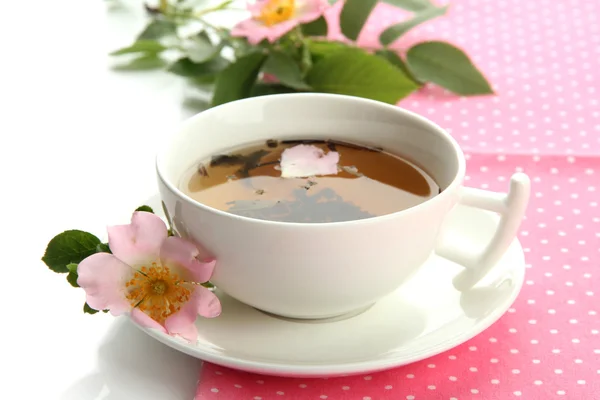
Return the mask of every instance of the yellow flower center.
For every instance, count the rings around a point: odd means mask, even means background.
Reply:
[[[132,306],[138,308],[160,324],[164,324],[166,318],[180,310],[183,304],[189,301],[193,289],[191,283],[185,281],[179,277],[177,273],[171,271],[169,267],[160,265],[153,261],[150,267],[142,266],[126,284],[126,288],[127,292],[126,297]]]
[[[261,10],[260,14],[254,18],[267,26],[271,26],[289,20],[293,16],[295,9],[295,0],[268,0]]]

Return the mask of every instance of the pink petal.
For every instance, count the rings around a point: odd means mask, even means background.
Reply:
[[[131,266],[138,266],[158,258],[162,242],[166,239],[168,234],[166,226],[161,218],[152,213],[144,212],[134,212],[130,224],[108,227],[109,246],[113,254],[121,260]]]
[[[188,302],[176,313],[166,319],[165,324],[167,331],[171,334],[178,335],[187,340],[193,342],[197,341],[197,330],[195,323],[198,315],[210,318],[217,317],[221,312],[221,305],[219,299],[214,293],[203,287],[197,287]]]
[[[201,262],[196,258],[199,254],[198,248],[192,243],[186,240],[176,237],[168,237],[163,241],[160,252],[160,257],[164,264],[169,264],[174,263],[181,267],[185,268],[190,276],[186,278],[198,283],[203,283],[209,281],[214,269],[215,261],[206,262]]]
[[[284,150],[281,156],[281,176],[284,178],[298,178],[322,175],[337,174],[338,170],[337,164],[339,163],[339,153],[331,151],[325,155],[324,151],[317,147],[310,145],[305,145],[301,144]]]
[[[132,275],[132,269],[126,264],[113,255],[108,253],[97,253],[88,257],[80,262],[77,269],[78,275],[77,283],[83,288],[86,293],[86,301],[89,306],[97,310],[109,309],[112,315],[116,316],[121,314],[130,310],[131,306],[125,297],[124,290],[126,280]]]
[[[143,327],[152,329],[156,329],[164,333],[167,333],[167,330],[163,326],[153,319],[146,314],[138,308],[134,308],[131,312],[131,319],[139,325]]]
[[[298,25],[298,21],[294,19],[291,19],[269,27],[254,19],[250,19],[239,22],[231,31],[231,35],[235,37],[246,37],[249,43],[255,45],[266,39],[271,43],[275,41]]]
[[[297,5],[296,13],[294,17],[298,22],[303,23],[311,22],[319,18],[330,6],[327,0],[298,0]]]

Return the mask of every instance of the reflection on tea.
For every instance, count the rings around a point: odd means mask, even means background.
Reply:
[[[441,191],[434,180],[420,168],[399,157],[379,149],[333,140],[270,140],[263,143],[255,143],[242,148],[230,150],[194,165],[182,178],[179,186],[182,191],[195,200],[205,205],[240,216],[272,221],[306,223],[322,223],[358,220],[392,213],[415,206],[437,195]]]

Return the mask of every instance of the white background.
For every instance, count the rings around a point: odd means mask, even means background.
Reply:
[[[160,141],[174,129],[178,122],[194,113],[184,102],[189,93],[182,79],[164,72],[113,72],[107,52],[129,44],[146,23],[140,0],[38,0],[26,2],[16,0],[2,2],[0,30],[3,48],[0,65],[0,157],[3,222],[1,234],[0,291],[2,318],[0,324],[0,399],[57,399],[66,400],[111,399],[180,400],[193,398],[200,363],[149,338],[123,318],[117,319],[103,313],[91,316],[82,313],[84,291],[70,287],[64,276],[53,273],[40,260],[48,241],[63,230],[76,228],[103,235],[107,224],[126,223],[130,212],[156,192],[154,157]]]

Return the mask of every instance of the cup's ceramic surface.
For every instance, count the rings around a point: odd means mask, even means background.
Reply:
[[[423,264],[433,251],[464,266],[465,270],[455,278],[454,284],[460,291],[471,287],[493,267],[513,240],[525,210],[529,194],[529,179],[521,173],[512,177],[509,194],[502,194],[462,187],[465,170],[465,158],[458,145],[448,133],[427,119],[397,107],[365,99],[336,95],[308,93],[265,96],[233,102],[207,110],[184,122],[163,147],[156,159],[160,193],[167,214],[178,234],[196,241],[218,260],[211,281],[229,295],[247,304],[267,312],[293,318],[325,318],[355,311],[372,304],[404,283]],[[417,206],[391,214],[362,220],[333,223],[288,223],[259,220],[234,215],[197,203],[178,189],[180,179],[188,169],[200,160],[241,145],[271,139],[303,139],[336,139],[383,148],[414,163],[431,175],[443,190],[441,194]],[[501,215],[496,233],[486,249],[474,249],[463,243],[455,243],[441,229],[446,216],[458,202],[497,212]]]

